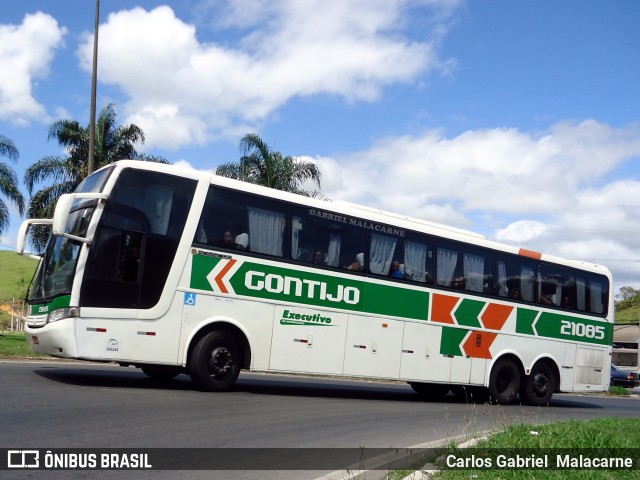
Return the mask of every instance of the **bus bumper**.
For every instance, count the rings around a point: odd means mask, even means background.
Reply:
[[[64,358],[78,358],[78,352],[75,331],[75,318],[68,318],[44,325],[43,327],[35,328],[25,325],[25,333],[28,345],[34,353],[49,355]]]

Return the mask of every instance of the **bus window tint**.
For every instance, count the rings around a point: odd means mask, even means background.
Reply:
[[[200,221],[195,235],[194,242],[221,248],[251,251],[260,254],[279,257],[283,257],[286,222],[286,206],[280,202],[269,200],[240,192],[213,187],[210,187]]]
[[[437,284],[455,289],[481,293],[486,293],[491,291],[491,285],[490,262],[485,252],[479,249],[474,249],[464,245],[459,245],[452,242],[440,242],[437,251]]]
[[[497,262],[497,279],[494,291],[499,297],[503,297],[515,300],[522,300],[530,302],[534,301],[534,297],[536,292],[536,274],[537,268],[536,263],[525,258],[513,255],[501,257]]]
[[[387,275],[396,276],[396,278],[403,278],[404,270],[397,269],[392,271],[392,267],[395,263],[399,265],[399,261],[396,253],[395,253],[398,240],[396,237],[372,233],[370,240],[370,247],[369,266],[370,272],[379,275]]]
[[[364,254],[365,250],[365,229],[351,225],[350,219],[346,217],[313,209],[294,208],[292,220],[291,253],[293,259],[305,262],[357,271],[364,271],[367,267]]]
[[[405,238],[374,233],[370,234],[370,249],[369,268],[371,273],[396,279],[410,280],[425,283],[431,283],[431,266],[432,252],[429,247],[426,236],[418,236]]]
[[[146,171],[127,169],[122,172],[107,203],[88,258],[80,296],[82,306],[114,308],[150,308],[158,303],[174,260],[190,209],[196,185],[195,181],[175,176]]]
[[[581,311],[597,314],[606,314],[605,307],[609,293],[607,287],[608,283],[606,279],[599,276],[589,274],[585,272],[579,272],[576,282],[576,308]]]
[[[541,304],[561,307],[565,309],[576,309],[576,284],[575,279],[567,269],[546,264],[542,264],[540,268],[539,294],[538,297]]]

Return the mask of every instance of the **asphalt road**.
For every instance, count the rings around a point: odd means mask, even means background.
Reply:
[[[182,376],[163,384],[152,381],[137,369],[98,364],[39,362],[0,362],[0,448],[137,448],[192,447],[263,448],[408,447],[460,435],[470,435],[514,422],[539,423],[572,418],[579,419],[607,416],[637,417],[640,413],[639,399],[568,395],[555,395],[550,407],[470,405],[449,396],[441,402],[422,402],[408,385],[247,373],[242,373],[235,391],[215,394],[194,391],[188,377]],[[0,478],[131,478],[135,479],[152,478],[313,478],[325,472],[296,472],[286,475],[282,472],[208,472],[200,471],[178,472],[54,472],[32,471],[20,476],[0,471]]]

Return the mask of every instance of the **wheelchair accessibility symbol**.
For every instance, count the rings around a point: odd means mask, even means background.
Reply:
[[[192,293],[185,293],[184,300],[184,305],[191,306],[195,306],[196,302],[196,294]]]

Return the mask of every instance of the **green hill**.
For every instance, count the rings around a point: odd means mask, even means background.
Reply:
[[[29,257],[22,256],[12,251],[6,251],[0,251],[0,304],[10,303],[14,297],[17,302],[21,302],[25,298],[28,287],[37,266],[38,261]]]
[[[615,324],[637,324],[640,320],[640,294],[639,294],[632,297],[616,302],[616,307]]]

